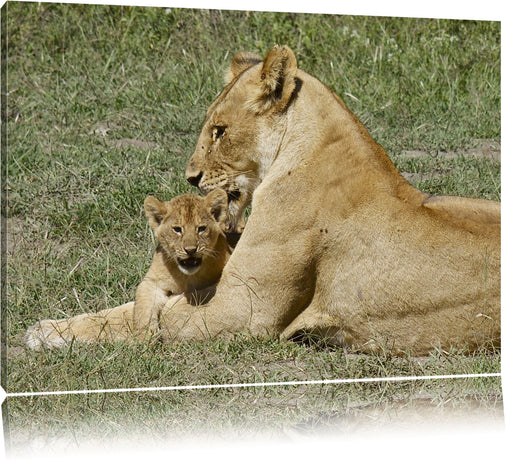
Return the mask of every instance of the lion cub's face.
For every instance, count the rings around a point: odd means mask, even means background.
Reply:
[[[205,259],[216,257],[215,247],[219,238],[226,239],[224,234],[226,213],[228,202],[227,193],[221,189],[210,192],[205,198],[195,195],[187,194],[176,197],[166,202],[162,202],[151,196],[147,197],[144,203],[145,212],[149,222],[162,249],[168,259],[176,264],[184,274],[191,275],[197,272]]]

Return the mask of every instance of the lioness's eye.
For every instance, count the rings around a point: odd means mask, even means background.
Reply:
[[[197,231],[199,232],[197,233],[202,233],[206,231],[207,227],[205,226],[198,226]]]
[[[182,228],[178,226],[174,227],[172,229],[175,233],[180,234],[182,233]]]
[[[214,141],[217,140],[222,137],[225,132],[226,128],[227,127],[220,126],[216,126],[213,128],[212,135]]]

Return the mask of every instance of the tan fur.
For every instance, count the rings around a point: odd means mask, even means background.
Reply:
[[[205,198],[195,195],[181,195],[167,202],[162,202],[151,196],[147,197],[144,204],[145,213],[159,243],[154,254],[151,266],[136,291],[135,302],[92,314],[83,314],[70,319],[58,320],[44,320],[29,329],[25,337],[26,342],[31,348],[38,349],[48,340],[56,346],[63,346],[72,340],[87,342],[101,340],[139,340],[157,338],[159,331],[159,321],[162,309],[171,300],[176,300],[183,296],[196,303],[210,296],[210,288],[218,281],[232,250],[228,243],[224,232],[227,206],[227,195],[225,191],[218,189],[209,193]],[[196,263],[193,267],[182,265],[188,262]]]
[[[163,340],[199,339],[231,335],[236,332],[292,338],[313,334],[357,351],[384,351],[396,354],[423,354],[437,348],[470,351],[484,346],[499,347],[500,339],[500,204],[474,199],[443,197],[432,198],[411,186],[395,168],[383,148],[374,141],[359,120],[348,109],[341,99],[316,79],[297,68],[296,58],[288,47],[274,47],[260,63],[248,54],[236,55],[228,75],[231,80],[208,111],[198,142],[186,172],[188,180],[205,193],[221,187],[230,197],[227,216],[228,228],[235,232],[245,207],[252,202],[252,212],[241,239],[225,268],[212,299],[198,308],[184,299],[169,301],[159,321]]]

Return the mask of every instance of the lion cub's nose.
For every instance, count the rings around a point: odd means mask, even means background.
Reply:
[[[188,255],[190,256],[195,254],[197,250],[197,246],[192,246],[194,247],[185,247],[184,249],[187,254]]]

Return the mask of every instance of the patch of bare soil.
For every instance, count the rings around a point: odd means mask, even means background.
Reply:
[[[17,217],[10,217],[7,221],[7,255],[11,255],[15,252],[16,245],[19,241],[19,237],[22,233],[23,229],[23,220]]]
[[[140,149],[152,149],[157,147],[158,145],[152,142],[135,139],[123,138],[124,139],[112,140],[111,142],[116,148],[133,147]]]
[[[135,138],[125,138],[117,139],[108,137],[113,134],[121,128],[121,126],[110,122],[100,122],[93,127],[88,134],[93,134],[103,138],[107,144],[119,149],[129,147],[133,147],[144,150],[151,149],[158,147],[156,143],[144,140],[140,140]]]
[[[400,157],[410,159],[429,158],[436,158],[442,160],[452,159],[462,157],[478,158],[501,161],[501,145],[500,141],[482,139],[484,140],[476,140],[476,146],[467,150],[453,151],[444,151],[440,150],[434,151],[412,150],[401,151]],[[440,171],[433,171],[420,173],[416,172],[401,171],[400,173],[410,182],[417,183],[427,180],[437,179],[446,174]]]
[[[456,158],[461,156],[466,157],[475,157],[500,160],[501,154],[501,145],[499,141],[493,140],[478,140],[476,146],[467,150],[455,151],[433,151],[411,150],[402,152],[401,156],[409,158],[434,157],[432,158],[449,159]]]
[[[17,253],[22,254],[27,257],[34,258],[45,253],[51,253],[55,259],[64,257],[68,254],[69,250],[75,247],[79,241],[77,238],[71,239],[64,241],[52,237],[48,224],[27,223],[24,219],[14,216],[7,219],[7,258],[13,258]]]

